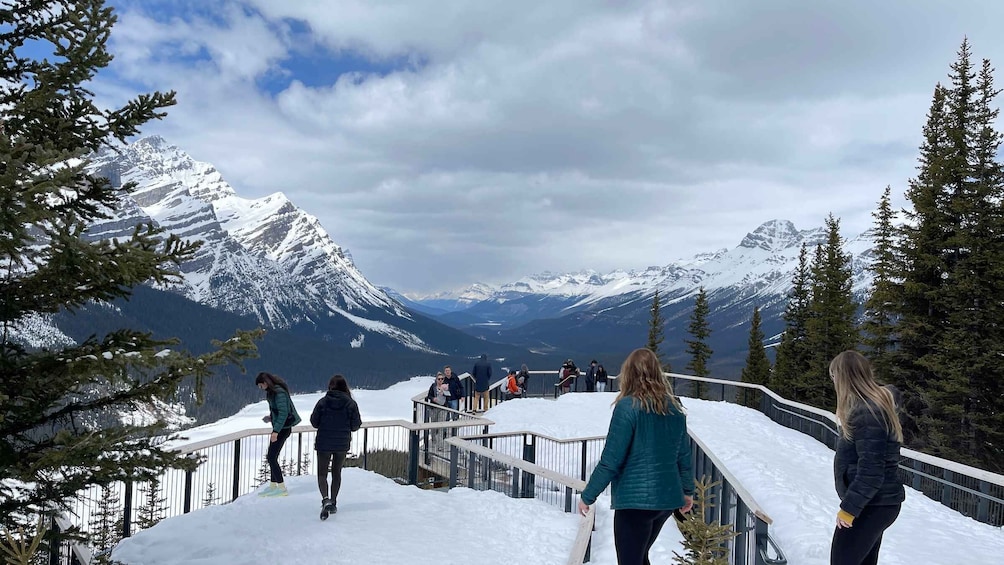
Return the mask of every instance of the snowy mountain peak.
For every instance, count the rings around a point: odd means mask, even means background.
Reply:
[[[415,350],[432,351],[419,337],[401,328],[414,326],[414,317],[397,302],[365,279],[342,248],[332,241],[318,219],[299,208],[281,191],[256,199],[241,198],[212,165],[197,161],[159,136],[150,136],[118,150],[104,150],[91,157],[89,168],[93,174],[107,177],[115,184],[134,183],[135,189],[123,198],[110,219],[88,228],[95,237],[123,236],[138,222],[152,220],[169,232],[190,240],[201,240],[204,244],[194,258],[180,267],[185,280],[176,290],[192,300],[241,315],[252,315],[265,327],[286,328],[297,326],[338,327],[341,335],[324,338],[343,340],[344,345],[360,347],[366,334],[377,334]]]
[[[776,252],[801,243],[801,235],[792,222],[785,220],[775,219],[762,224],[752,232],[748,233],[740,243],[739,247],[751,249],[759,248],[771,252]]]

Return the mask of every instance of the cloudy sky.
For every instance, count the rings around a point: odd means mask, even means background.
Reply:
[[[735,244],[764,221],[784,217],[803,229],[819,226],[830,211],[842,219],[845,236],[866,230],[884,186],[891,185],[898,205],[914,168],[920,133],[935,83],[944,81],[962,39],[968,35],[976,58],[1004,62],[1004,2],[907,0],[808,2],[801,0],[570,0],[487,2],[464,0],[112,0],[121,18],[110,43],[116,59],[94,88],[109,105],[149,90],[177,90],[179,103],[164,121],[146,126],[144,133],[162,135],[197,159],[215,164],[242,197],[257,198],[280,190],[321,221],[336,242],[349,249],[363,274],[376,284],[419,293],[463,287],[476,281],[507,282],[531,273],[640,268]]]

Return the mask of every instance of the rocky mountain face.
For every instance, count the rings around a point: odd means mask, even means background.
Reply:
[[[212,165],[195,160],[158,136],[141,139],[118,152],[106,150],[93,157],[91,170],[120,184],[133,183],[137,186],[122,202],[111,218],[90,229],[95,236],[107,237],[126,234],[138,221],[152,221],[181,237],[205,242],[195,259],[181,266],[184,282],[171,290],[195,301],[227,312],[254,317],[263,327],[318,332],[326,339],[360,348],[369,340],[385,345],[395,343],[414,350],[436,353],[442,350],[424,340],[416,330],[414,315],[364,278],[343,249],[333,242],[315,217],[297,208],[281,191],[255,200],[240,197]]]
[[[621,353],[645,344],[652,297],[657,289],[660,293],[661,311],[667,321],[665,349],[670,359],[685,360],[683,342],[696,295],[702,286],[709,296],[712,343],[718,368],[735,373],[743,362],[753,306],[760,307],[768,341],[783,329],[782,315],[802,244],[810,251],[826,239],[823,227],[800,231],[788,220],[771,220],[747,234],[735,248],[714,251],[643,269],[602,273],[591,271],[563,274],[546,273],[525,277],[487,292],[482,284],[475,291],[486,297],[464,308],[438,314],[439,320],[490,339],[507,341],[542,351],[554,350]],[[869,232],[846,240],[844,250],[851,255],[855,291],[862,300],[872,277],[867,269],[873,244]],[[431,300],[442,301],[473,294],[469,288],[452,293],[442,293]],[[416,302],[424,305],[429,298],[411,297]]]

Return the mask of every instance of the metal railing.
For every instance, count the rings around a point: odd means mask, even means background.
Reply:
[[[930,498],[969,517],[996,527],[1004,526],[1004,475],[994,473],[902,447],[900,453],[900,480]],[[709,400],[721,400],[746,406],[760,411],[773,421],[788,428],[797,430],[834,449],[838,438],[837,418],[833,413],[817,408],[785,399],[764,386],[734,381],[667,373],[673,381],[674,390],[678,390],[678,381],[691,382],[702,382],[707,385],[705,398]]]
[[[496,434],[482,434],[446,439],[451,451],[440,456],[449,461],[449,487],[463,486],[478,490],[494,490],[515,498],[534,498],[563,508],[566,513],[574,511],[577,497],[585,487],[589,475],[598,461],[605,442],[605,437],[558,439],[528,431],[519,431]],[[709,523],[730,524],[739,535],[729,543],[729,562],[736,565],[782,565],[787,563],[781,550],[769,535],[770,517],[698,437],[690,434],[695,473],[718,482],[707,494],[719,502],[705,518]],[[591,545],[592,517],[586,516],[590,523],[586,537],[581,526],[568,563],[588,563]]]
[[[153,492],[153,498],[161,501],[150,511],[150,483],[118,482],[105,489],[93,488],[81,493],[72,501],[70,513],[61,520],[57,531],[66,531],[72,526],[87,534],[97,527],[93,522],[104,514],[106,523],[115,524],[115,539],[129,537],[139,529],[145,514],[161,519],[191,512],[212,505],[226,503],[254,491],[270,478],[265,460],[271,428],[257,428],[232,433],[219,437],[177,446],[177,451],[198,457],[203,461],[194,471],[168,470],[159,477],[159,491]],[[441,429],[450,429],[454,433],[481,433],[493,422],[451,410],[453,420],[425,424],[396,420],[365,422],[352,436],[353,449],[345,461],[345,467],[360,467],[380,473],[402,484],[421,484],[424,479],[418,456],[431,445],[428,439],[431,433]],[[316,473],[313,445],[316,430],[307,424],[294,428],[278,457],[285,476],[295,476]],[[64,544],[50,556],[50,562],[69,564],[88,563],[91,549]],[[95,548],[93,553],[100,554],[104,548]]]

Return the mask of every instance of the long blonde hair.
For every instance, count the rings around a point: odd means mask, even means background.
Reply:
[[[903,434],[893,395],[891,391],[875,382],[871,365],[867,358],[855,351],[849,350],[837,355],[829,364],[829,373],[833,379],[837,400],[836,414],[841,427],[841,433],[845,439],[852,439],[853,431],[850,421],[851,414],[863,404],[875,416],[874,406],[881,410],[886,431],[893,433],[897,441],[903,442]]]
[[[674,394],[671,383],[664,375],[661,364],[656,355],[648,349],[640,348],[632,352],[623,363],[619,374],[620,386],[620,394],[615,398],[614,403],[626,397],[630,397],[636,405],[640,405],[643,411],[668,415],[670,402],[679,413],[684,413],[684,409]]]

